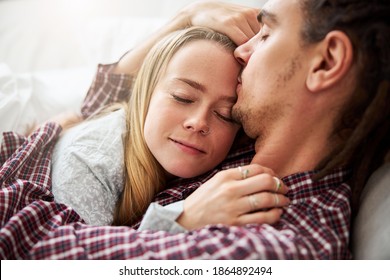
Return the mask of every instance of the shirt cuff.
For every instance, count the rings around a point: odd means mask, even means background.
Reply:
[[[183,210],[184,201],[178,201],[178,202],[170,204],[166,206],[162,206],[156,203],[151,203],[147,210],[146,214],[142,220],[138,231],[145,230],[165,231],[171,233],[183,233],[188,231],[178,224],[175,220],[182,214]]]

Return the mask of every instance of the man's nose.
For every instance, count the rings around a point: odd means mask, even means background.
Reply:
[[[251,41],[251,40],[236,48],[234,52],[234,55],[236,59],[242,66],[246,66],[249,60],[249,59],[253,52],[253,49]]]

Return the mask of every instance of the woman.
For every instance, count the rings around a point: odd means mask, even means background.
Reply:
[[[71,129],[62,136],[54,150],[52,167],[53,191],[56,201],[72,206],[89,224],[131,225],[141,217],[157,192],[161,190],[167,180],[175,177],[190,178],[204,173],[218,165],[227,156],[239,127],[231,118],[231,109],[236,99],[237,78],[240,68],[233,55],[235,44],[226,36],[206,28],[194,27],[173,33],[155,45],[148,55],[137,76],[129,103],[122,109]],[[105,124],[110,124],[102,142],[98,137],[95,143],[90,139],[102,133],[101,126]],[[120,192],[120,196],[112,220],[112,213]],[[118,145],[124,144],[124,154]],[[107,167],[102,166],[103,162],[109,163]],[[122,132],[125,138],[122,143]],[[93,155],[96,159],[90,160]],[[92,131],[87,128],[92,126]]]

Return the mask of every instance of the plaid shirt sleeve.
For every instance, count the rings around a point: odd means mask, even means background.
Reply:
[[[282,180],[291,188],[289,194],[292,202],[283,215],[281,221],[274,225],[249,225],[245,227],[231,227],[220,225],[212,225],[186,233],[173,234],[161,231],[140,231],[127,227],[116,227],[110,226],[100,227],[85,225],[79,216],[68,206],[55,202],[51,193],[50,170],[50,161],[52,149],[60,130],[58,125],[50,123],[40,127],[30,138],[24,138],[12,133],[5,134],[0,152],[0,157],[2,166],[0,170],[0,223],[0,259],[344,259],[350,257],[348,248],[350,211],[349,203],[350,189],[345,183],[345,173],[340,171],[330,175],[318,182],[311,182],[310,173],[294,174]],[[178,182],[159,194],[156,201],[162,204],[171,203],[185,198],[205,180],[218,171],[214,171],[201,178]],[[93,112],[96,104],[91,100],[99,100],[91,92],[102,92],[106,100],[112,100],[111,94],[106,94],[104,87],[117,93],[130,86],[115,86],[111,79],[103,78],[104,82],[89,92],[90,96],[86,98],[86,103],[90,102],[88,112]],[[224,164],[224,168],[234,167],[250,161],[253,155],[253,147],[247,147],[230,156]]]
[[[150,231],[137,232],[133,229],[125,227],[92,227],[78,223],[74,223],[58,227],[52,230],[39,242],[30,251],[29,257],[38,259],[47,258],[94,259],[343,259],[350,258],[348,247],[348,234],[350,213],[348,200],[349,192],[349,187],[344,184],[339,185],[339,180],[334,176],[328,179],[327,185],[321,184],[308,189],[308,184],[303,182],[311,180],[305,175],[300,178],[291,178],[287,180],[300,180],[292,186],[292,205],[286,210],[281,221],[275,225],[252,225],[245,227],[229,227],[221,225],[211,225],[189,233],[171,234],[161,231],[156,232]]]
[[[273,226],[267,225],[253,225],[245,227],[228,227],[221,225],[213,225],[184,234],[170,234],[162,231],[156,232],[149,231],[139,232],[126,227],[92,227],[78,223],[72,223],[54,228],[48,232],[46,236],[30,250],[28,257],[36,259],[48,258],[83,259],[339,259],[349,258],[347,246],[348,242],[348,204],[347,200],[348,186],[340,185],[337,191],[328,191],[320,193],[325,197],[313,195],[317,190],[313,190],[312,199],[306,200],[302,194],[303,189],[296,185],[296,197],[293,201],[294,206],[288,209],[279,223]]]
[[[82,104],[81,113],[84,118],[86,118],[97,112],[104,107],[113,103],[118,102],[126,101],[129,99],[131,92],[131,88],[133,80],[133,77],[126,74],[116,74],[110,73],[116,64],[106,64],[108,65],[99,64],[98,67],[97,72],[93,81]]]

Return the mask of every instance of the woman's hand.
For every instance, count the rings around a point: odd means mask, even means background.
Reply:
[[[235,4],[225,3],[218,1],[199,1],[185,7],[178,16],[182,16],[187,22],[187,26],[202,26],[211,28],[228,36],[238,45],[240,45],[246,42],[260,31],[260,24],[257,19],[260,9]]]
[[[271,224],[278,221],[283,211],[281,208],[289,204],[289,200],[285,195],[288,189],[281,180],[275,177],[273,171],[257,164],[253,164],[242,167],[226,170],[220,172],[199,188],[184,201],[184,210],[177,220],[180,225],[189,230],[195,229],[210,224],[243,225],[254,223],[264,223]]]
[[[144,59],[151,48],[161,39],[171,32],[191,26],[201,26],[208,27],[217,31],[225,34],[231,38],[237,45],[243,44],[255,35],[260,29],[260,25],[257,19],[260,9],[216,1],[201,1],[190,4],[185,7],[166,24],[159,29],[136,47],[124,55],[116,65],[112,71],[117,74],[121,74],[136,75],[141,66]]]

